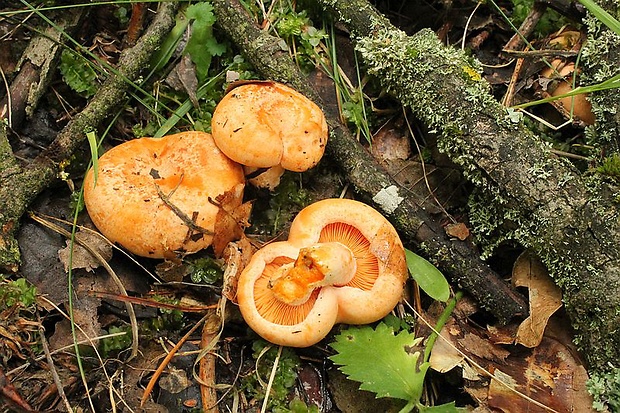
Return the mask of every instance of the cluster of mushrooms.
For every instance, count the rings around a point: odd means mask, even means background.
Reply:
[[[225,197],[229,209],[241,206],[246,179],[258,186],[274,189],[284,170],[301,172],[316,166],[323,154],[327,139],[327,125],[324,115],[317,105],[290,87],[273,82],[252,82],[233,87],[217,106],[212,119],[212,133],[192,131],[162,137],[134,139],[116,146],[100,157],[96,171],[92,168],[87,172],[84,183],[84,199],[89,214],[96,227],[111,241],[119,244],[136,255],[153,258],[171,258],[196,252],[211,246],[220,207],[214,200]],[[395,229],[380,213],[363,203],[346,199],[327,199],[315,203],[302,210],[293,221],[287,241],[274,242],[257,251],[239,277],[237,292],[238,304],[244,319],[254,331],[272,343],[297,347],[311,346],[324,338],[336,323],[364,324],[376,321],[388,314],[400,300],[407,275],[404,249]]]

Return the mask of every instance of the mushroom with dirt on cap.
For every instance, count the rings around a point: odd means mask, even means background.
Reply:
[[[255,254],[240,276],[237,290],[239,307],[246,322],[258,334],[272,343],[296,347],[306,347],[315,344],[325,337],[336,323],[365,324],[380,320],[393,309],[402,297],[404,285],[408,277],[404,248],[394,227],[377,211],[361,202],[345,199],[327,199],[315,203],[303,209],[293,220],[288,240],[266,245]]]
[[[219,207],[212,201],[226,193],[229,207],[241,206],[245,179],[242,167],[224,155],[215,144],[210,134],[196,131],[180,133],[159,138],[140,138],[125,142],[107,151],[98,161],[98,177],[96,183],[93,167],[87,172],[84,182],[84,198],[87,210],[95,226],[111,241],[119,244],[134,254],[152,258],[171,258],[179,254],[194,253],[211,245]]]
[[[245,166],[250,182],[258,186],[272,189],[276,187],[284,170],[303,172],[315,166],[323,155],[328,136],[328,129],[325,117],[322,111],[314,102],[295,90],[285,85],[270,81],[254,81],[242,83],[233,87],[216,106],[212,119],[212,135],[217,145],[228,157]]]

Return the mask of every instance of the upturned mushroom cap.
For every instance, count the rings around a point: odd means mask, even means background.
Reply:
[[[89,170],[84,180],[84,199],[89,214],[96,227],[109,239],[137,255],[154,258],[169,258],[179,253],[192,253],[207,247],[211,244],[218,207],[208,201],[228,192],[234,194],[231,206],[240,205],[242,201],[244,178],[242,167],[225,156],[217,147],[209,134],[202,132],[185,132],[160,138],[142,138],[128,141],[113,148],[100,157],[98,164],[98,179],[95,186],[93,169]]]
[[[404,284],[408,276],[403,246],[393,226],[376,210],[355,200],[330,199],[317,202],[303,209],[293,221],[288,241],[270,244],[257,252],[239,278],[238,301],[241,312],[249,326],[265,339],[277,344],[299,347],[314,345],[327,335],[334,323],[364,324],[380,320],[392,310],[401,298]],[[350,267],[344,264],[351,261]]]
[[[318,106],[299,92],[285,85],[273,82],[244,83],[234,88],[218,103],[212,118],[212,134],[217,145],[228,157],[246,166],[258,168],[268,168],[280,165],[284,169],[301,173],[316,165],[324,153],[328,132],[325,116]]]
[[[297,245],[310,245],[315,243],[336,242],[349,246],[356,258],[357,270],[352,280],[343,286],[338,288],[339,306],[338,322],[352,324],[367,324],[381,319],[393,309],[402,297],[404,283],[408,277],[404,248],[396,230],[377,210],[361,202],[348,199],[325,199],[312,204],[302,210],[293,220],[289,234],[289,241]]]
[[[290,305],[277,300],[269,287],[269,283],[271,279],[283,265],[287,265],[295,261],[299,252],[299,248],[287,242],[275,242],[265,246],[254,255],[240,277],[237,292],[239,307],[246,322],[255,332],[268,341],[276,344],[294,347],[305,347],[315,344],[327,335],[337,320],[337,297],[333,288],[324,288],[313,291],[308,300],[300,305]]]

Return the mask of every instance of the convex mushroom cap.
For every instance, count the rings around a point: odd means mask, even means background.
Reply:
[[[325,337],[336,323],[363,324],[374,322],[386,316],[401,299],[404,285],[408,275],[403,246],[394,227],[376,210],[358,201],[342,199],[326,199],[313,204],[302,210],[293,221],[288,241],[270,243],[256,253],[240,276],[238,286],[238,303],[244,319],[254,331],[272,343],[297,347],[306,347],[316,343]]]
[[[265,168],[274,168],[270,171],[272,175],[260,185],[272,189],[276,186],[284,170],[303,172],[315,166],[323,155],[327,141],[328,129],[325,117],[322,111],[314,102],[295,90],[283,84],[268,81],[262,82],[243,83],[231,89],[217,105],[212,118],[212,134],[217,145],[227,156],[246,167],[248,173]]]
[[[218,207],[210,201],[225,193],[230,194],[230,207],[238,206],[242,202],[244,179],[242,167],[225,156],[215,144],[210,134],[196,131],[170,135],[159,139],[151,138],[141,138],[125,142],[109,150],[98,160],[98,177],[95,185],[93,168],[87,172],[84,183],[84,199],[89,214],[96,227],[110,240],[117,243],[137,255],[154,258],[170,258],[178,254],[192,253],[209,246],[212,241]]]

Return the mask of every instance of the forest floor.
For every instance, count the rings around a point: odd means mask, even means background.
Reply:
[[[562,307],[562,291],[555,285],[538,257],[511,239],[502,240],[484,259],[511,296],[496,295],[497,302],[526,303],[522,313],[501,321],[492,308],[451,282],[450,299],[436,300],[431,290],[443,280],[441,273],[425,270],[431,281],[408,279],[402,301],[371,330],[338,325],[322,340],[305,349],[272,345],[248,328],[236,305],[236,279],[251,255],[267,243],[286,239],[292,219],[305,207],[325,198],[352,198],[368,202],[328,155],[309,172],[286,172],[274,191],[246,185],[243,208],[228,225],[214,228],[225,248],[153,259],[133,255],[87,232],[95,227],[83,203],[82,184],[94,150],[100,154],[128,140],[192,130],[211,132],[211,115],[232,81],[265,80],[236,47],[237,39],[227,39],[209,2],[179,3],[178,10],[168,10],[173,19],[156,50],[136,79],[127,79],[112,108],[93,118],[69,156],[55,165],[60,173],[29,204],[16,233],[21,260],[18,266],[6,266],[0,279],[0,406],[3,411],[41,411],[376,412],[425,410],[456,411],[547,412],[594,411],[592,395],[587,391],[588,371],[574,341],[570,320]],[[258,1],[244,4],[257,26],[280,39],[279,45],[309,79],[325,107],[330,107],[386,174],[413,195],[437,227],[479,254],[481,238],[469,220],[472,186],[458,166],[436,148],[437,134],[386,92],[366,70],[345,27],[311,1]],[[105,80],[116,75],[123,58],[161,13],[162,4],[129,2],[84,3],[49,1],[39,4],[9,1],[0,8],[0,67],[4,84],[0,96],[7,141],[17,164],[26,169],[53,145],[62,130],[98,97]],[[517,1],[496,3],[379,1],[374,6],[408,35],[429,27],[444,44],[463,49],[477,59],[493,96],[508,107],[548,97],[573,81],[578,53],[586,37],[582,7]],[[580,96],[571,102],[538,104],[518,113],[558,156],[571,162],[577,170],[588,174],[600,167],[597,149],[589,146],[585,131],[595,121],[588,101]],[[339,348],[334,343],[348,336],[368,339],[366,349]],[[41,37],[58,46],[36,51],[35,40]],[[424,255],[419,249],[403,236],[405,247]],[[431,340],[435,326],[442,326],[441,338]],[[515,34],[520,26],[531,47]],[[554,50],[548,54],[530,52],[534,49]],[[37,93],[26,93],[43,80]],[[60,27],[66,35],[53,38]]]

